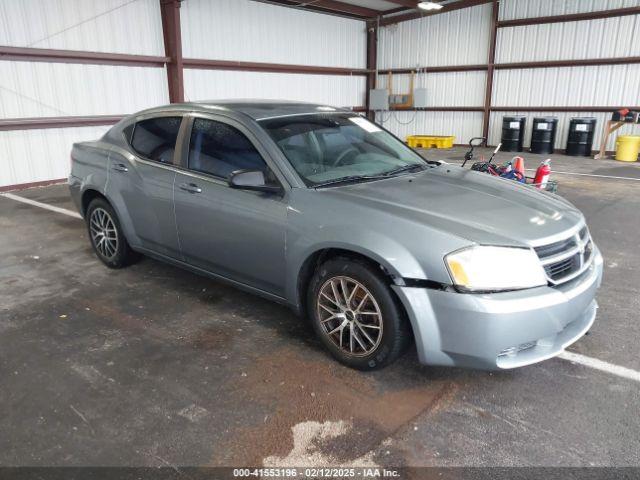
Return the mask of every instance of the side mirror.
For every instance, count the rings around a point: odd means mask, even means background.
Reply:
[[[273,193],[280,193],[283,189],[279,186],[271,185],[267,185],[265,179],[263,171],[259,170],[238,170],[233,172],[232,172],[228,180],[228,183],[231,188],[266,192]]]

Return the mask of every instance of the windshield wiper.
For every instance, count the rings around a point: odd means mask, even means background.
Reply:
[[[316,188],[340,184],[356,183],[360,181],[374,180],[384,178],[384,176],[378,175],[352,175],[350,176],[342,177],[313,185],[313,188]]]
[[[409,164],[411,165],[406,165],[380,174],[380,176],[385,177],[392,176],[403,172],[410,171],[417,169],[420,171],[426,168],[428,166],[425,164]]]

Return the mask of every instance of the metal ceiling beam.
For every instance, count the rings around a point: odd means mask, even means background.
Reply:
[[[382,11],[356,5],[346,3],[336,0],[256,0],[274,4],[298,8],[325,13],[332,13],[355,17],[361,19],[366,19],[377,16],[383,13]]]
[[[442,9],[430,12],[424,11],[418,11],[405,14],[381,18],[380,22],[380,26],[384,26],[425,17],[431,16],[480,5],[490,3],[494,0],[460,0],[456,2],[444,5]]]
[[[400,6],[414,9],[417,8],[417,4],[419,3],[419,0],[385,0],[391,3],[393,3]]]
[[[508,27],[555,23],[560,23],[609,18],[640,14],[640,7],[623,8],[583,13],[552,16],[527,18],[498,21],[498,28]]]

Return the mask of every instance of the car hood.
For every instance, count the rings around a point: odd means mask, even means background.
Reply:
[[[394,215],[404,217],[413,222],[419,222],[478,244],[533,246],[548,243],[569,230],[584,222],[583,214],[567,201],[557,196],[515,182],[451,165],[444,164],[416,174],[400,176],[382,180],[349,185],[325,190],[347,201],[352,202]]]

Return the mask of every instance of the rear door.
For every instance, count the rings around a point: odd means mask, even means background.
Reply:
[[[236,189],[228,186],[228,178],[233,171],[245,169],[261,169],[271,183],[283,185],[284,181],[275,170],[267,164],[268,155],[248,129],[239,123],[225,117],[204,117],[194,116],[189,136],[185,138],[182,162],[183,171],[178,172],[174,185],[176,219],[182,254],[187,262],[230,279],[278,296],[284,296],[285,262],[285,227],[287,212],[286,194],[276,194]]]
[[[180,258],[173,206],[173,184],[176,174],[174,161],[179,156],[175,155],[182,120],[182,116],[173,112],[169,114],[157,114],[151,117],[142,117],[125,129],[125,135],[130,146],[130,152],[111,151],[108,190],[112,193],[110,197],[119,197],[131,223],[135,238],[130,241],[152,251],[175,258]]]

